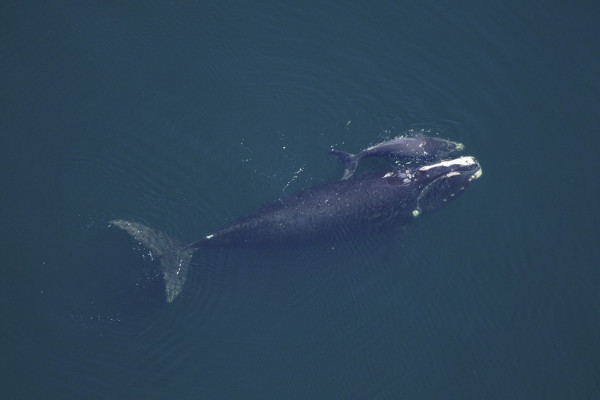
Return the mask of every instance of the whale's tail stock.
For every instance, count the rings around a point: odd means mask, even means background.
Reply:
[[[180,293],[186,280],[193,253],[198,249],[188,247],[174,240],[164,233],[153,229],[142,224],[118,219],[110,221],[110,224],[124,230],[128,233],[138,242],[149,250],[153,257],[159,258],[160,266],[165,284],[167,302],[172,302]]]
[[[348,179],[353,176],[358,164],[359,158],[357,155],[337,150],[331,150],[328,154],[336,158],[343,164],[344,168],[344,173],[341,179],[344,180]]]

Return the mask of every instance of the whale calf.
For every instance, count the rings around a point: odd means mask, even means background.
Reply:
[[[340,160],[344,166],[344,173],[341,179],[348,179],[353,175],[357,167],[359,160],[366,157],[386,157],[400,159],[416,159],[422,161],[434,161],[441,160],[465,149],[464,145],[460,143],[433,137],[425,136],[399,137],[370,147],[362,151],[357,154],[353,154],[337,150],[332,150],[328,153]]]
[[[423,212],[439,208],[459,195],[474,180],[482,175],[481,167],[474,157],[466,156],[415,167],[400,168],[363,174],[352,179],[334,181],[314,186],[292,195],[280,198],[235,221],[229,225],[193,243],[185,245],[171,238],[166,234],[142,224],[118,219],[110,221],[111,225],[123,229],[160,259],[160,266],[165,283],[167,302],[172,302],[179,294],[184,286],[193,254],[198,250],[216,247],[229,247],[296,244],[339,240],[349,235],[357,235],[379,229],[407,224]]]

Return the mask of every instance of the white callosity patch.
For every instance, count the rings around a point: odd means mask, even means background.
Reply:
[[[382,178],[399,178],[403,179],[403,183],[407,184],[411,182],[413,175],[409,170],[404,170],[406,171],[392,171],[385,173]]]
[[[470,156],[465,156],[454,159],[443,161],[438,163],[432,164],[427,165],[419,168],[420,171],[426,171],[438,167],[449,167],[454,165],[465,166],[476,165],[477,163],[474,157]]]
[[[477,179],[482,176],[482,169],[480,168],[477,172],[470,177],[469,181],[476,179]]]

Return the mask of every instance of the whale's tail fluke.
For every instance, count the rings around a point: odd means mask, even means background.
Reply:
[[[328,153],[338,159],[343,164],[344,168],[344,173],[341,179],[344,180],[350,178],[354,173],[356,169],[358,164],[359,158],[358,156],[353,154],[337,150],[332,150]]]
[[[153,229],[145,225],[133,222],[122,220],[111,220],[110,224],[122,229],[129,233],[133,238],[149,250],[153,257],[159,258],[161,271],[162,271],[166,290],[166,298],[167,302],[172,302],[180,293],[186,280],[190,264],[193,254],[197,249],[186,247],[174,240],[164,233]]]

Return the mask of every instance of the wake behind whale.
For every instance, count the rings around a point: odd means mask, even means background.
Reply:
[[[158,258],[165,283],[166,299],[168,303],[175,300],[185,284],[193,255],[196,251],[217,247],[252,247],[268,245],[278,247],[293,244],[340,240],[351,235],[358,235],[388,227],[405,225],[424,212],[439,208],[458,196],[474,180],[482,175],[481,167],[474,157],[467,156],[410,168],[388,170],[360,175],[351,179],[330,182],[314,186],[292,195],[280,198],[235,221],[222,229],[206,236],[195,243],[185,245],[173,239],[166,234],[142,224],[118,219],[110,222],[113,226],[123,229]]]

